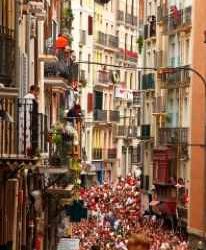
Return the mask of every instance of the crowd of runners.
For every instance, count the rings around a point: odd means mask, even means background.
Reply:
[[[129,176],[126,180],[122,179],[115,184],[111,185],[106,184],[99,186],[93,186],[86,189],[82,189],[80,195],[85,204],[88,209],[88,220],[83,220],[79,223],[73,224],[73,236],[80,238],[80,250],[100,249],[103,250],[127,250],[127,243],[130,236],[135,233],[143,233],[150,239],[150,250],[185,250],[189,249],[186,239],[168,229],[165,229],[163,225],[147,216],[148,217],[141,216],[141,203],[140,192],[136,180]]]

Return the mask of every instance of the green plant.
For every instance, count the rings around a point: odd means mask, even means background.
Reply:
[[[138,40],[137,38],[138,50],[140,54],[141,54],[143,46],[144,41],[143,36],[139,36]]]
[[[69,19],[72,20],[74,19],[74,16],[72,11],[71,8],[65,8],[64,11],[64,17]]]
[[[170,123],[172,120],[172,118],[170,114],[167,114],[166,113],[165,118],[166,123]]]

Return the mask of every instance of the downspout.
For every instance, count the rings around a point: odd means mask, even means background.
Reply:
[[[20,85],[21,87],[20,80],[20,58],[19,41],[19,29],[20,11],[20,4],[19,0],[15,0],[15,77],[15,85],[18,90],[18,96],[20,93]]]

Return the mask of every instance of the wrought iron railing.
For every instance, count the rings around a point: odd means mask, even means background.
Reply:
[[[107,121],[107,111],[105,110],[95,109],[94,112],[94,121],[108,122]]]
[[[110,110],[109,113],[109,121],[112,122],[119,122],[120,120],[120,112],[116,110]]]
[[[179,127],[175,128],[159,128],[159,143],[162,144],[187,144],[188,142],[188,133],[189,129],[187,128],[182,128]]]
[[[189,86],[191,77],[190,76],[190,72],[186,70],[175,70],[171,72],[166,70],[165,71],[159,74],[158,77],[160,81],[160,87],[163,89],[177,88],[180,86]]]
[[[124,11],[118,10],[117,13],[117,21],[124,21],[124,16],[125,18]]]
[[[153,108],[153,114],[158,114],[167,112],[166,111],[166,98],[163,97],[163,96],[159,96],[155,98]]]
[[[92,151],[92,156],[93,160],[101,160],[103,155],[103,151],[102,148],[93,148]]]
[[[117,149],[115,148],[109,148],[107,151],[107,155],[108,159],[116,159],[117,157]]]
[[[98,82],[104,84],[108,84],[112,82],[112,76],[110,71],[108,71],[102,70],[98,72]]]
[[[47,153],[47,116],[38,112],[38,106],[36,102],[32,99],[21,98],[23,99],[2,97],[0,100],[1,105],[0,106],[0,157],[3,158],[22,157],[27,158],[31,158],[35,156],[39,156],[40,153]]]
[[[170,15],[165,17],[164,20],[164,31],[165,33],[170,32],[172,32],[180,28],[184,28],[186,26],[191,25],[192,21],[192,7],[190,6],[186,7],[188,8],[178,10],[174,5],[175,10],[173,11],[174,13]]]

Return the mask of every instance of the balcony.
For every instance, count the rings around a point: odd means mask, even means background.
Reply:
[[[44,75],[46,78],[57,77],[68,79],[69,75],[70,74],[69,69],[65,62],[59,62],[59,61],[57,62],[49,63],[45,63],[44,66]]]
[[[124,11],[118,10],[117,13],[117,21],[124,22],[124,18],[125,16]]]
[[[189,87],[190,83],[190,75],[189,71],[185,70],[177,70],[163,69],[163,71],[158,74],[158,77],[160,81],[160,88],[165,89],[172,89],[182,87]]]
[[[150,73],[148,74],[144,74],[142,78],[142,90],[147,90],[151,89],[154,90],[155,88],[155,86],[154,73]]]
[[[5,97],[1,98],[0,113],[0,158],[4,159],[11,158],[30,159],[34,157],[39,155],[39,153],[43,153],[47,152],[47,116],[38,112],[38,108],[36,103],[32,100],[28,99],[24,99],[10,98]]]
[[[107,151],[107,155],[108,159],[116,159],[117,157],[117,149],[115,148],[109,148]]]
[[[138,127],[134,126],[128,126],[126,132],[126,137],[131,138],[137,138],[138,136]]]
[[[97,43],[103,46],[107,46],[107,41],[108,37],[107,39],[107,34],[106,34],[102,32],[98,32],[97,39]]]
[[[166,111],[166,100],[163,96],[159,96],[155,98],[153,109],[153,115],[157,115],[164,114]]]
[[[118,125],[115,129],[114,133],[116,137],[126,137],[126,133],[127,127],[124,125]]]
[[[157,12],[157,22],[161,22],[164,21],[165,17],[169,16],[168,15],[168,10],[166,4],[164,4],[159,6],[158,5]]]
[[[120,120],[120,112],[118,111],[111,111],[110,109],[109,114],[109,121],[112,122],[119,122]]]
[[[103,152],[102,148],[93,148],[92,151],[92,156],[93,160],[102,160],[103,156]]]
[[[170,186],[174,186],[176,183],[176,175],[177,171],[176,170],[177,165],[176,164],[176,150],[173,149],[175,148],[170,147],[166,147],[164,148],[157,148],[153,150],[153,183],[157,185]],[[168,197],[170,195],[165,193],[164,196]]]
[[[187,29],[191,26],[192,20],[191,21],[192,15],[192,7],[190,6],[184,9],[182,9],[178,10],[176,6],[172,6],[171,8],[173,13],[165,18],[164,23],[164,28],[163,32],[168,34],[169,33],[181,31],[183,31]]]
[[[118,38],[117,36],[109,35],[108,37],[107,46],[113,48],[117,49],[119,47],[119,43]]]
[[[163,145],[172,144],[187,144],[188,142],[188,135],[189,129],[187,128],[159,128],[159,143]]]
[[[95,111],[94,109],[94,121],[99,122],[107,122],[107,111],[105,110],[96,109]]]
[[[139,91],[133,91],[133,105],[136,106],[140,106],[141,104],[142,99],[141,96],[141,92]]]
[[[134,16],[130,14],[126,13],[125,20],[126,24],[128,24],[133,26],[137,26],[137,16]]]
[[[80,45],[86,45],[86,31],[84,30],[80,30],[80,42],[79,40]]]
[[[144,38],[146,39],[151,38],[156,36],[156,20],[154,16],[154,21],[151,21],[148,25],[147,23],[144,27]]]
[[[108,85],[112,83],[112,76],[110,71],[102,70],[100,71],[98,71],[98,83],[106,85]]]
[[[163,61],[164,57],[163,59],[164,54],[162,50],[160,50],[156,52],[155,57],[155,67],[159,68],[163,66]]]
[[[132,150],[132,155],[131,160],[132,164],[137,164],[141,162],[141,147],[138,143],[137,147],[133,147]]]
[[[14,79],[15,59],[15,45],[14,34],[14,30],[9,29],[0,25],[0,82],[4,84],[7,87],[14,87],[15,85]]]

